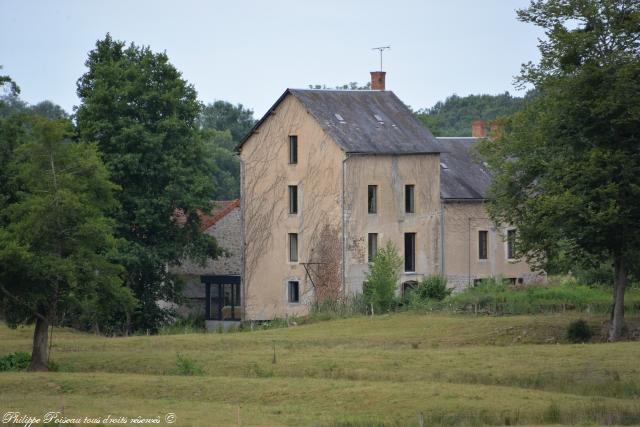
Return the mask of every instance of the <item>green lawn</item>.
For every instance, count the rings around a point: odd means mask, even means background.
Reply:
[[[67,417],[143,416],[160,418],[163,426],[166,413],[176,413],[176,425],[237,425],[239,416],[241,425],[417,425],[419,412],[425,413],[426,425],[585,424],[640,424],[640,344],[636,342],[569,345],[563,340],[567,324],[579,314],[499,317],[408,313],[372,318],[363,317],[323,322],[291,328],[229,334],[195,334],[106,338],[64,330],[55,330],[52,358],[61,371],[43,374],[0,373],[0,409],[36,415],[63,407]],[[10,330],[3,326],[0,330],[0,354],[30,350],[31,328]],[[596,328],[607,317],[583,315]],[[181,375],[191,369],[198,375]],[[183,361],[182,370],[178,365],[178,353]]]

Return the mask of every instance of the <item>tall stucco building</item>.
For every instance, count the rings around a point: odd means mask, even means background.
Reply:
[[[393,242],[404,260],[398,292],[431,274],[444,274],[453,287],[462,288],[481,278],[499,276],[518,282],[529,282],[534,275],[526,263],[514,259],[514,229],[493,224],[488,218],[484,204],[490,177],[482,164],[473,160],[468,151],[477,138],[435,138],[393,92],[384,89],[384,72],[372,72],[372,90],[309,90],[287,89],[238,147],[241,161],[241,213],[243,252],[242,281],[243,319],[265,320],[281,316],[306,313],[316,295],[342,292],[349,294],[361,292],[370,259],[387,240]]]

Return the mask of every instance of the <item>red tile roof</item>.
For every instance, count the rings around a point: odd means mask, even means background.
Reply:
[[[207,229],[214,225],[240,205],[240,199],[234,199],[236,200],[222,201],[211,201],[212,207],[209,214],[204,214],[200,211],[198,211],[200,219],[200,227],[202,231]],[[176,209],[172,219],[182,226],[186,223],[186,219],[184,213],[181,209]]]
[[[231,212],[236,208],[240,207],[240,199],[234,199],[236,200],[224,201],[213,201],[213,207],[210,214],[200,214],[201,228],[203,230],[205,230],[216,224],[219,221]]]

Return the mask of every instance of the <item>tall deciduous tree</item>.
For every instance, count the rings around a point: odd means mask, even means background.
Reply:
[[[201,134],[206,146],[207,158],[211,160],[213,172],[213,179],[215,186],[215,191],[211,198],[218,200],[228,200],[238,198],[240,194],[240,165],[239,158],[234,150],[238,142],[233,140],[229,130],[221,131],[213,129],[202,129]]]
[[[246,135],[255,123],[252,110],[245,107],[241,104],[234,105],[226,101],[219,100],[205,106],[202,111],[199,118],[199,124],[202,129],[214,129],[220,131],[230,130],[233,141],[237,144]]]
[[[207,152],[196,125],[201,108],[195,89],[184,80],[164,53],[154,53],[148,48],[116,41],[108,35],[97,42],[86,63],[88,70],[78,81],[78,95],[82,102],[76,113],[77,124],[82,140],[97,142],[112,180],[122,188],[117,194],[122,208],[117,217],[117,235],[127,240],[122,261],[126,268],[126,284],[134,290],[142,304],[133,319],[133,326],[139,329],[155,330],[168,313],[158,305],[158,300],[171,301],[178,297],[179,287],[166,267],[188,257],[198,260],[216,256],[220,251],[213,238],[200,232],[198,211],[208,211],[211,196],[214,192],[211,162],[206,158]]]
[[[95,145],[74,143],[66,139],[72,127],[67,120],[54,121],[36,117],[28,140],[13,150],[11,159],[7,164],[15,191],[13,197],[2,209],[3,221],[0,226],[0,302],[5,319],[10,326],[35,322],[32,357],[29,370],[47,370],[48,340],[48,327],[55,321],[57,312],[72,300],[104,296],[114,305],[118,304],[125,311],[133,305],[134,300],[128,289],[122,287],[120,266],[112,261],[116,243],[112,230],[112,221],[105,215],[118,205],[112,195],[115,187],[108,179],[108,173],[100,159]]]
[[[521,82],[533,83],[538,91],[534,100],[521,112],[508,119],[495,140],[482,142],[480,148],[494,174],[489,211],[496,221],[518,225],[519,252],[543,264],[546,256],[562,244],[565,252],[577,261],[594,261],[613,260],[615,273],[614,304],[609,340],[620,339],[624,317],[624,295],[631,263],[638,259],[637,242],[640,237],[640,3],[634,0],[536,0],[517,14],[522,21],[544,27],[547,38],[540,43],[541,63],[524,65]]]

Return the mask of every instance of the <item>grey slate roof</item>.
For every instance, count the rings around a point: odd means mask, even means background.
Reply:
[[[441,198],[445,200],[476,200],[480,201],[487,198],[487,190],[491,181],[491,176],[484,165],[480,162],[472,158],[469,150],[478,138],[464,137],[459,138],[438,138],[438,140],[446,151],[441,154],[440,159],[441,164],[440,173],[440,188]]]
[[[240,144],[238,149],[289,93],[297,98],[321,126],[346,153],[379,154],[403,154],[438,153],[442,150],[436,139],[431,133],[413,114],[392,91],[345,90],[322,90],[288,89]]]

